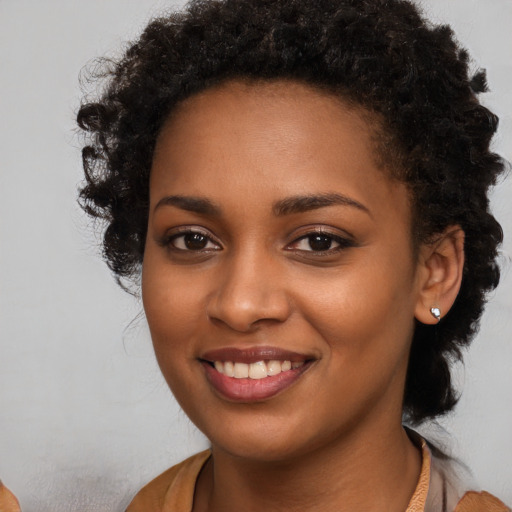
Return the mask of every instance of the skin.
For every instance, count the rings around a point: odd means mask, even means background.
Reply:
[[[330,95],[298,83],[279,81],[254,84],[229,82],[189,98],[169,118],[158,139],[151,172],[149,221],[142,280],[143,301],[159,365],[170,387],[185,412],[211,442],[213,456],[202,471],[196,487],[194,511],[275,510],[368,510],[405,511],[418,479],[422,458],[401,427],[402,401],[407,364],[415,319],[435,323],[427,309],[436,303],[446,312],[456,295],[462,258],[462,238],[456,229],[415,253],[411,239],[411,210],[408,190],[377,163],[368,115]],[[208,350],[224,347],[246,348],[269,345],[307,355],[315,361],[291,386],[271,398],[253,403],[232,402],[214,391],[198,358]],[[350,200],[319,207],[276,212],[276,204],[292,198],[336,194]],[[216,210],[196,207],[198,203],[166,200],[169,196],[206,199]],[[320,232],[328,249],[314,252],[311,247],[311,236]],[[197,233],[203,246],[190,246],[190,232]]]

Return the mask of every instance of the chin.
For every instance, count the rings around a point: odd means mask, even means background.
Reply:
[[[275,463],[288,461],[296,458],[305,452],[298,447],[293,438],[280,440],[275,439],[261,438],[255,439],[256,436],[251,439],[230,440],[225,443],[221,444],[212,443],[213,452],[217,449],[221,450],[233,457],[249,461],[265,463]]]
[[[275,418],[271,421],[255,417],[247,421],[233,421],[233,429],[211,430],[206,434],[212,444],[213,452],[217,449],[228,454],[233,457],[255,462],[268,463],[282,463],[295,460],[309,454],[325,445],[329,445],[337,435],[332,432],[315,432],[304,426],[311,426],[307,419],[301,422],[285,421],[281,418]]]
[[[243,418],[224,420],[218,425],[213,425],[209,422],[209,428],[202,431],[207,436],[211,443],[213,451],[219,450],[237,458],[265,462],[277,462],[297,457],[304,450],[304,446],[311,444],[310,439],[304,435],[304,429],[295,428],[281,418],[263,418],[259,415],[255,414]]]

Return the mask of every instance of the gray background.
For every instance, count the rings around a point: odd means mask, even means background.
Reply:
[[[207,443],[175,404],[157,369],[139,302],[118,289],[97,255],[98,241],[75,203],[77,184],[81,178],[79,144],[73,120],[80,97],[78,78],[81,68],[94,57],[116,51],[139,32],[151,16],[172,5],[162,0],[87,0],[0,0],[0,477],[18,496],[25,512],[113,511],[122,509],[142,483]],[[429,431],[471,467],[477,480],[490,491],[512,503],[512,292],[510,267],[512,242],[512,179],[507,180],[493,194],[493,209],[505,228],[502,284],[489,303],[480,333],[457,376],[465,391],[457,412]],[[478,65],[487,67],[492,90],[483,101],[501,117],[501,131],[494,148],[510,160],[512,155],[511,35],[512,0],[426,0],[421,3],[435,22],[450,22]]]

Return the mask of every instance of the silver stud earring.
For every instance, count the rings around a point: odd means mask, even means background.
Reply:
[[[431,307],[430,310],[430,312],[435,319],[439,322],[441,318],[441,312],[439,307]]]

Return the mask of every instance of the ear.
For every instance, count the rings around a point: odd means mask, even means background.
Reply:
[[[464,262],[464,231],[458,226],[450,226],[444,232],[437,235],[432,242],[420,246],[418,276],[419,293],[415,311],[415,316],[417,320],[425,324],[435,324],[439,321],[431,312],[431,308],[438,308],[441,317],[447,314],[455,301],[461,285]]]

